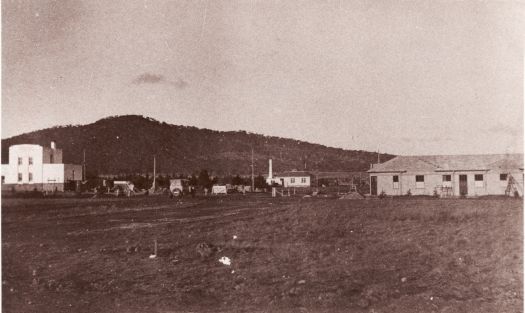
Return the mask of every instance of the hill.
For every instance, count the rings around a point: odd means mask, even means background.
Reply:
[[[217,175],[246,174],[251,173],[251,150],[253,146],[254,154],[255,174],[267,174],[268,158],[273,157],[273,167],[275,172],[296,169],[303,169],[305,163],[309,171],[363,171],[369,169],[369,164],[377,162],[377,152],[354,151],[328,147],[297,140],[273,137],[239,131],[223,132],[184,126],[173,125],[136,115],[128,115],[104,118],[92,124],[60,126],[23,134],[2,140],[2,163],[7,163],[9,145],[28,143],[46,146],[53,140],[57,142],[57,147],[63,149],[64,162],[81,164],[84,148],[86,153],[86,162],[88,174],[112,174],[152,173],[153,156],[156,155],[158,172],[166,174],[190,174],[206,168]],[[381,154],[382,161],[392,158],[392,155]]]

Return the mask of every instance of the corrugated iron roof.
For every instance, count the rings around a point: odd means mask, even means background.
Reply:
[[[376,164],[368,171],[369,173],[392,172],[417,172],[440,171],[467,171],[471,170],[510,169],[523,169],[523,154],[487,154],[483,155],[445,155],[423,156],[399,156],[381,164]]]

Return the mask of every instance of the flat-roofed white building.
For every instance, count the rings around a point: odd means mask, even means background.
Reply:
[[[6,190],[27,191],[40,190],[55,191],[63,191],[70,186],[74,186],[82,180],[82,165],[66,164],[62,163],[62,149],[57,149],[54,141],[49,148],[34,144],[24,144],[14,145],[9,147],[9,164],[2,164],[1,170],[2,182],[2,189]]]

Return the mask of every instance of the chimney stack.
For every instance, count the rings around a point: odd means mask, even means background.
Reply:
[[[272,179],[273,178],[272,174],[273,176],[272,169],[272,159],[269,159],[269,170],[268,179]]]
[[[55,141],[51,141],[50,147],[52,148],[50,149],[54,149],[52,150],[56,149],[56,145]]]

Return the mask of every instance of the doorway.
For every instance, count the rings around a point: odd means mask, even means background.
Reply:
[[[468,184],[467,175],[459,175],[459,192],[460,196],[464,196],[468,195]]]
[[[371,176],[370,179],[371,196],[372,195],[377,195],[377,176]]]

